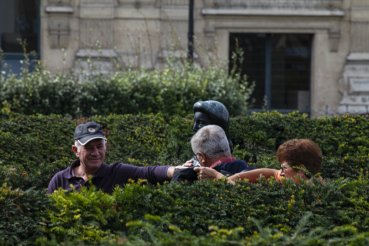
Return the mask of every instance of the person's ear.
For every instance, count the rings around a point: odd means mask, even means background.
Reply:
[[[74,154],[78,157],[79,156],[78,151],[78,147],[76,145],[72,145],[71,149],[73,153],[76,153]]]

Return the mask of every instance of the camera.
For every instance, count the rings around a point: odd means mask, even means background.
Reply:
[[[196,159],[195,157],[191,159],[192,161],[192,167],[200,167],[201,166],[198,160],[197,161],[197,157]]]

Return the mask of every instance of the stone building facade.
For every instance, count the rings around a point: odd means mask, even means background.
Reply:
[[[313,116],[349,113],[368,113],[369,99],[369,0],[194,0],[194,8],[195,62],[205,67],[215,62],[222,62],[227,66],[238,43],[247,50],[245,58],[248,62],[243,71],[252,75],[250,78],[258,89],[259,105],[256,105],[255,110],[263,108],[285,111],[298,110],[310,113]],[[108,73],[118,69],[124,69],[129,67],[160,68],[166,58],[170,57],[186,59],[187,49],[189,0],[40,0],[40,58],[47,69],[54,71],[73,71],[79,74],[92,73]],[[265,100],[264,105],[260,104],[261,100]]]

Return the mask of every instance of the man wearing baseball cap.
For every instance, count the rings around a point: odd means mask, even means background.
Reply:
[[[120,163],[109,164],[104,163],[106,151],[106,144],[107,140],[102,130],[102,126],[95,122],[87,122],[77,126],[74,133],[74,145],[72,145],[72,151],[76,154],[77,160],[73,161],[70,167],[60,171],[53,176],[48,186],[48,193],[52,193],[59,188],[66,190],[80,189],[81,186],[88,186],[92,184],[107,193],[112,193],[115,186],[124,186],[129,179],[135,180],[142,179],[147,179],[149,183],[160,183],[171,179],[173,175],[175,167],[171,166],[152,166],[140,167],[128,164]]]

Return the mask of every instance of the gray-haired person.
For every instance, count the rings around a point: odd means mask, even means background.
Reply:
[[[195,156],[194,159],[198,162],[201,167],[209,167],[227,176],[252,169],[245,161],[236,159],[231,153],[229,143],[225,132],[222,127],[215,125],[207,125],[202,127],[195,133],[191,139],[191,147]],[[195,168],[182,169],[174,172],[174,175],[172,181],[193,181],[198,179],[195,166]],[[190,166],[190,160],[184,165]]]

